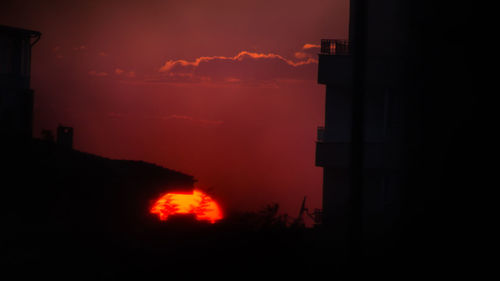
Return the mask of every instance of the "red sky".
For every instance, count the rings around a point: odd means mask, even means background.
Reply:
[[[275,1],[271,0],[223,0],[133,1],[129,0],[73,1],[6,1],[0,3],[0,24],[42,31],[42,38],[33,49],[32,68],[32,87],[35,91],[35,136],[39,136],[42,129],[55,129],[59,123],[75,127],[75,149],[117,159],[144,160],[193,175],[198,179],[202,188],[210,188],[226,209],[254,210],[272,202],[280,203],[283,211],[293,216],[297,214],[303,196],[309,196],[308,208],[321,207],[322,169],[314,166],[316,127],[324,123],[324,86],[316,84],[317,66],[317,48],[305,44],[318,45],[321,38],[347,38],[348,0]]]

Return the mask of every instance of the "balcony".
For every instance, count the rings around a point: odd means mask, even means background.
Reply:
[[[327,55],[350,55],[350,45],[349,41],[345,40],[333,39],[322,39],[321,41],[321,45],[320,54]]]
[[[350,86],[352,81],[352,71],[353,73],[351,50],[349,42],[345,40],[329,39],[321,39],[321,46],[319,55],[318,72],[318,84],[345,86]]]

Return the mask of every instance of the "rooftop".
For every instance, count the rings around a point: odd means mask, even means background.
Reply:
[[[0,25],[0,33],[8,33],[27,36],[33,37],[37,37],[41,35],[42,34],[38,31],[36,31],[25,29],[13,27],[2,25]]]

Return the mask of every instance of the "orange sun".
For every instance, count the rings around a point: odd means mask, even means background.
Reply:
[[[157,214],[160,220],[167,220],[170,215],[181,214],[194,214],[199,221],[209,221],[213,223],[223,218],[222,213],[217,203],[212,198],[200,191],[195,189],[191,194],[181,193],[168,193],[159,198],[155,203],[150,210],[150,214]]]

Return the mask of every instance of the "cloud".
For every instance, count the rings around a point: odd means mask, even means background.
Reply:
[[[88,48],[84,45],[79,46],[75,47],[72,49],[75,51],[83,51],[87,49]]]
[[[234,56],[208,56],[200,57],[192,61],[184,60],[170,60],[164,63],[162,67],[158,70],[161,75],[161,80],[190,82],[213,81],[233,83],[251,81],[269,81],[283,79],[308,80],[314,79],[314,73],[318,59],[308,56],[296,61],[288,59],[278,54],[270,53],[261,53],[242,51]]]
[[[164,117],[161,118],[164,120],[168,120],[172,119],[183,120],[189,121],[202,124],[205,125],[220,125],[224,123],[223,121],[219,120],[218,120],[198,119],[190,116],[184,115],[180,115],[175,114]]]
[[[195,61],[190,62],[185,60],[169,60],[160,68],[160,72],[170,71],[172,69],[176,66],[189,67],[197,67],[201,64],[213,61],[242,61],[247,58],[256,59],[276,59],[286,63],[287,64],[294,67],[316,62],[310,61],[304,61],[294,62],[283,57],[279,55],[271,53],[266,54],[262,53],[255,53],[246,51],[242,51],[235,56],[231,57],[220,56],[204,57],[197,58]]]
[[[302,48],[303,50],[310,49],[319,49],[320,47],[320,45],[318,44],[304,44],[303,48]]]
[[[302,60],[316,57],[317,53],[318,53],[321,46],[318,44],[304,44],[301,51],[295,52],[294,55],[297,59],[302,59]]]
[[[294,55],[297,59],[305,59],[310,57],[310,54],[303,52],[295,52]]]
[[[120,68],[116,68],[114,72],[115,72],[116,75],[122,75],[130,78],[134,78],[136,77],[136,73],[133,71],[126,71]]]
[[[103,77],[108,76],[108,73],[106,72],[98,72],[94,70],[92,70],[87,73],[92,76],[96,76]]]
[[[176,114],[172,114],[167,116],[163,115],[143,116],[139,116],[139,118],[144,118],[150,120],[150,119],[167,121],[165,120],[185,121],[191,123],[195,125],[208,126],[215,126],[224,124],[224,121],[220,120],[201,119],[186,115]],[[136,118],[138,117],[118,112],[106,112],[106,116],[111,119],[125,119]]]

